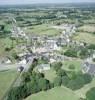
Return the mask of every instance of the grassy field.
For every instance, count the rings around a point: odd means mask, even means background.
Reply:
[[[27,28],[26,32],[29,33],[33,34],[34,32],[34,34],[43,35],[51,35],[49,36],[60,34],[61,30],[54,29],[52,28],[47,24],[41,24],[43,25],[39,25]]]
[[[82,32],[78,32],[78,35],[74,37],[75,40],[84,42],[92,44],[95,44],[95,35],[94,35],[90,33]]]
[[[75,94],[74,92],[67,88],[63,87],[57,87],[55,88],[50,90],[46,92],[41,92],[37,94],[34,94],[25,99],[26,100],[79,100],[79,99]]]
[[[12,41],[8,38],[0,38],[0,57],[3,53],[4,56],[5,50],[4,52],[5,47],[10,47],[12,43]]]
[[[85,32],[95,32],[95,25],[85,25],[81,27],[80,26],[79,30],[83,30]]]
[[[9,88],[12,83],[16,77],[17,76],[17,72],[15,71],[3,71],[5,72],[0,72],[0,100],[1,100],[2,97]]]
[[[52,83],[53,81],[56,76],[56,72],[51,68],[50,70],[44,72],[45,76],[45,78],[51,81]]]
[[[63,67],[62,68],[68,71],[72,70],[70,69],[69,68],[70,65],[74,65],[75,67],[75,69],[72,69],[77,72],[81,70],[81,61],[79,60],[73,60],[71,61],[66,61],[63,63]]]

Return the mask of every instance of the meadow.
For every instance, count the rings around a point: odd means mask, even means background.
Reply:
[[[17,71],[15,70],[9,70],[11,71],[6,71],[0,72],[0,100],[6,92],[8,90],[15,79],[17,75]]]
[[[64,87],[58,87],[54,88],[46,92],[44,92],[44,91],[37,94],[34,94],[25,99],[26,100],[79,100],[79,99],[72,90],[69,89]]]

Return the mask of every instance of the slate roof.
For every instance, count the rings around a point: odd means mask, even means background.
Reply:
[[[85,61],[84,66],[87,70],[87,73],[91,75],[95,75],[95,64],[87,62],[86,63]]]

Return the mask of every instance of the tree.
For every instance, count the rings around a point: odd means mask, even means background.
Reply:
[[[87,100],[95,100],[95,87],[93,88],[91,88],[86,94],[86,96]]]
[[[85,58],[89,56],[90,55],[90,51],[89,53],[87,48],[82,48],[79,55],[80,55],[81,58]]]
[[[38,85],[41,90],[43,91],[47,90],[47,84],[48,86],[47,81],[47,80],[43,78],[40,78],[38,81]]]
[[[22,85],[18,87],[14,87],[9,91],[8,95],[7,100],[21,100],[21,99],[26,97],[27,95],[27,91],[26,93],[27,89],[25,84]]]
[[[75,67],[72,63],[70,66],[69,64],[69,69],[74,70],[75,68]]]
[[[63,76],[62,79],[62,85],[66,86],[69,82],[70,80],[68,76]]]
[[[62,62],[56,62],[51,65],[54,69],[56,72],[60,69],[61,69],[62,65]]]
[[[63,76],[67,75],[66,74],[66,73],[63,69],[59,69],[57,72],[57,75],[62,77]]]
[[[23,76],[21,77],[23,82],[29,82],[31,80],[30,77],[30,73],[29,72],[25,72],[21,75]]]
[[[88,47],[88,49],[90,49],[95,50],[95,44],[90,44]]]
[[[4,30],[5,26],[3,24],[1,27],[1,30]]]
[[[83,84],[87,84],[91,82],[92,80],[92,79],[91,75],[87,74],[83,74],[82,78],[83,78],[85,83]]]
[[[69,57],[77,57],[77,51],[73,49],[68,49],[65,53],[64,51],[64,55],[65,55]]]
[[[61,86],[62,80],[60,76],[57,76],[54,80],[54,86],[56,87],[57,86]]]

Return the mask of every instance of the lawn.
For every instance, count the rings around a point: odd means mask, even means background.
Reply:
[[[81,60],[74,60],[70,61],[67,61],[63,62],[63,67],[62,68],[68,71],[73,70],[68,68],[70,67],[68,66],[73,65],[75,66],[75,69],[72,69],[75,71],[77,71],[75,72],[81,71],[81,62],[82,64]]]
[[[72,90],[69,89],[64,87],[57,87],[55,88],[54,88],[46,92],[41,92],[37,94],[34,94],[25,99],[26,100],[79,100],[79,99]]]
[[[44,71],[45,77],[47,79],[51,81],[52,83],[53,81],[56,76],[56,72],[51,68],[50,70],[46,71]]]
[[[84,42],[92,44],[95,44],[95,35],[94,35],[90,33],[82,32],[78,32],[78,35],[74,37],[75,40]]]
[[[15,71],[3,71],[5,72],[0,72],[0,100],[2,97],[9,88],[12,83],[16,77],[17,76],[17,72]]]
[[[29,33],[34,34],[32,33],[39,35],[51,35],[49,36],[60,34],[61,30],[54,29],[49,26],[51,25],[45,24],[41,24],[43,25],[38,25],[30,27],[27,28],[26,32]]]

